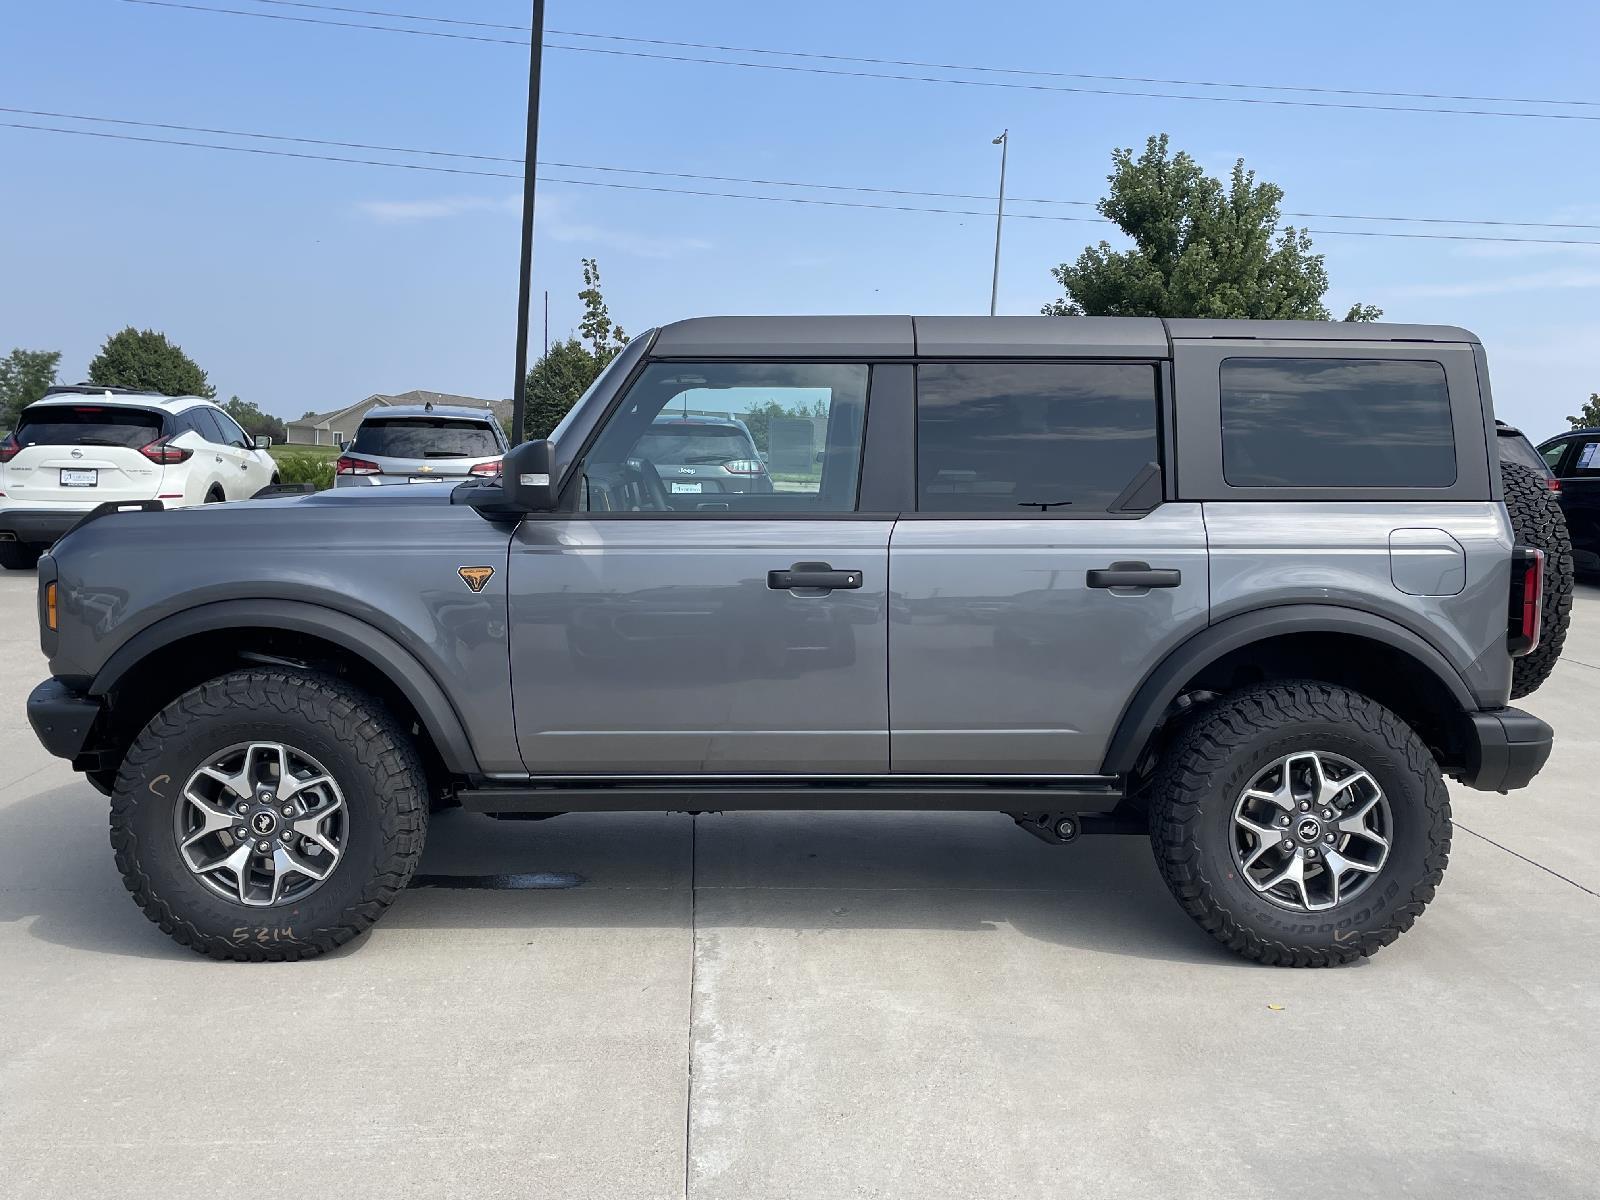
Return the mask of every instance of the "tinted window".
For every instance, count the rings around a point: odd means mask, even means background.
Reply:
[[[370,418],[361,424],[350,449],[355,452],[387,457],[423,459],[442,458],[487,458],[501,454],[500,448],[489,425],[476,421],[438,417]]]
[[[923,365],[918,372],[917,425],[918,508],[922,512],[1032,514],[1104,511],[1158,455],[1156,375],[1154,366],[1080,363],[1050,364],[986,364]]]
[[[1447,487],[1455,481],[1456,471],[1450,404],[1443,366],[1434,362],[1393,360],[1316,358],[1230,358],[1221,364],[1221,410],[1224,477],[1233,486],[1406,487]]]
[[[222,435],[223,443],[245,449],[249,444],[247,437],[241,427],[226,413],[216,409],[207,409],[206,412],[217,425]]]
[[[148,410],[83,406],[43,405],[24,410],[18,421],[15,436],[20,446],[47,445],[89,445],[141,447],[157,439],[161,435],[162,415]]]
[[[184,412],[181,419],[189,423],[202,439],[214,445],[225,445],[226,440],[212,410],[204,407],[197,407]]]
[[[1565,441],[1558,441],[1543,448],[1540,453],[1544,461],[1549,467],[1553,471],[1559,468],[1561,460],[1565,454],[1569,443]]]
[[[849,512],[856,507],[868,378],[866,365],[763,363],[656,363],[646,368],[607,423],[584,462],[582,507],[591,512],[667,511],[687,513]]]
[[[1545,461],[1534,449],[1524,436],[1517,434],[1509,434],[1502,432],[1497,437],[1500,461],[1504,463],[1513,463],[1529,467],[1543,476],[1548,474]]]

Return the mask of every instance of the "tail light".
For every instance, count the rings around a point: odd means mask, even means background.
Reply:
[[[1513,658],[1529,654],[1538,646],[1542,628],[1544,550],[1518,546],[1513,561],[1512,591],[1508,620],[1508,647]]]
[[[730,474],[743,475],[762,475],[767,473],[766,465],[758,460],[735,460],[723,464],[723,468]]]
[[[502,461],[498,459],[491,462],[478,463],[469,468],[469,475],[481,477],[499,478],[502,473]]]
[[[1561,480],[1552,476],[1546,480],[1548,491],[1558,494],[1561,490]]]
[[[15,433],[10,433],[0,444],[0,464],[10,462],[23,448],[16,438]]]
[[[187,460],[192,456],[193,450],[172,445],[170,435],[140,447],[140,453],[153,462],[165,465],[177,464]]]
[[[335,462],[335,475],[362,476],[381,474],[381,468],[376,464],[370,461],[354,457],[342,455]]]

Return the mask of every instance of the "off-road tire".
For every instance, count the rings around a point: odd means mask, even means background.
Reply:
[[[1548,678],[1561,654],[1568,628],[1573,597],[1575,567],[1569,531],[1558,502],[1543,477],[1531,468],[1515,463],[1501,463],[1504,498],[1518,543],[1539,548],[1545,552],[1542,627],[1539,646],[1531,653],[1513,660],[1512,699],[1531,695]]]
[[[214,958],[244,961],[290,961],[317,955],[349,941],[373,924],[406,886],[423,849],[429,808],[426,776],[417,748],[404,729],[375,699],[327,675],[249,668],[221,676],[189,690],[158,713],[134,740],[120,768],[111,801],[110,840],[125,884],[149,919],[181,944]],[[200,883],[179,858],[173,811],[186,780],[212,755],[234,744],[258,739],[279,739],[316,757],[337,780],[349,814],[347,840],[340,860],[325,882],[300,900],[252,908],[220,897]]]
[[[1409,929],[1433,897],[1447,863],[1451,837],[1450,804],[1437,763],[1419,737],[1397,715],[1360,693],[1323,683],[1302,681],[1256,685],[1220,700],[1193,720],[1165,749],[1151,792],[1151,838],[1158,866],[1179,904],[1212,936],[1247,959],[1278,966],[1332,967],[1371,955]],[[1383,789],[1393,816],[1393,843],[1382,869],[1356,897],[1319,913],[1293,912],[1266,899],[1241,877],[1232,850],[1233,804],[1254,775],[1284,753],[1312,749],[1331,751],[1359,763]]]
[[[21,542],[0,542],[0,568],[11,570],[29,570],[35,567],[43,549],[39,546]]]

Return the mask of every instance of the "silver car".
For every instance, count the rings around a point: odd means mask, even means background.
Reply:
[[[335,466],[335,488],[459,481],[471,477],[498,478],[501,457],[508,448],[508,440],[491,412],[482,409],[427,404],[423,406],[389,406],[371,411],[361,422],[354,437],[344,448]]]

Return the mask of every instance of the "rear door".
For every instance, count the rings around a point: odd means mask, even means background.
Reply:
[[[917,368],[916,512],[901,517],[889,549],[896,611],[890,634],[891,760],[894,772],[1004,774],[1098,774],[1115,722],[1142,677],[1166,650],[1206,625],[1208,600],[1206,537],[1200,504],[1164,502],[1161,469],[1161,366],[1155,362],[1035,361],[925,363]]]
[[[21,415],[14,434],[21,448],[6,466],[6,492],[15,501],[88,507],[102,502],[155,498],[164,469],[139,450],[163,436],[165,415],[156,410],[120,405],[41,403],[29,407]]]
[[[220,453],[224,460],[224,488],[229,499],[247,499],[270,482],[270,467],[261,461],[264,456],[255,451],[248,435],[225,411],[207,406],[208,414],[216,424],[221,438]]]
[[[870,366],[864,363],[776,362],[657,362],[645,368],[574,467],[565,496],[573,511],[523,519],[509,545],[511,662],[518,739],[524,760],[534,774],[881,774],[888,769],[887,639],[888,543],[895,513],[865,511],[859,499]],[[663,409],[728,419],[768,410],[807,413],[806,442],[823,446],[763,493],[674,491],[653,456],[652,421]]]
[[[1600,435],[1589,433],[1566,438],[1567,449],[1559,464],[1560,503],[1567,520],[1578,568],[1587,571],[1600,570]]]

